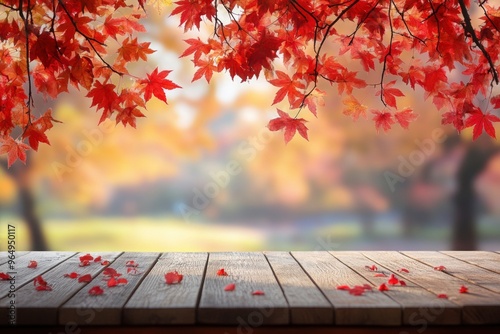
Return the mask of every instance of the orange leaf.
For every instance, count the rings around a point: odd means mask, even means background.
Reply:
[[[280,117],[270,120],[268,126],[269,130],[273,131],[277,131],[282,129],[286,130],[284,134],[285,143],[288,143],[294,136],[297,130],[301,136],[307,140],[308,140],[307,130],[308,130],[304,123],[307,122],[305,119],[301,118],[300,119],[292,118],[286,113],[277,108]]]
[[[16,141],[10,137],[5,138],[7,139],[1,139],[0,142],[1,143],[0,150],[0,154],[3,154],[7,153],[8,163],[8,167],[10,168],[14,162],[18,159],[25,164],[26,162],[26,153],[25,151],[29,149],[29,146],[21,142]]]

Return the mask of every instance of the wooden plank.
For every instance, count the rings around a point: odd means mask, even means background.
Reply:
[[[335,322],[338,325],[383,325],[392,326],[401,324],[402,316],[402,310],[401,306],[386,295],[376,290],[368,292],[361,296],[350,295],[348,291],[337,290],[336,287],[342,285],[347,285],[351,286],[367,284],[372,285],[369,281],[345,265],[326,251],[316,251],[314,252],[292,252],[292,256],[296,259],[328,299],[334,308]]]
[[[498,295],[477,285],[468,285],[470,293],[464,294],[459,293],[460,286],[468,283],[463,280],[452,276],[444,272],[438,271],[427,265],[400,253],[394,252],[373,251],[371,252],[361,252],[366,256],[379,265],[385,266],[392,271],[396,271],[403,267],[408,269],[411,273],[399,273],[405,280],[410,281],[428,290],[436,295],[441,294],[446,294],[449,300],[461,306],[462,308],[462,323],[469,324],[500,324],[500,299]],[[442,264],[446,266],[446,262]]]
[[[123,274],[119,277],[127,279],[128,283],[111,288],[106,287],[106,277],[102,272],[93,279],[89,286],[101,286],[106,292],[100,296],[90,296],[87,289],[82,289],[60,308],[59,313],[59,324],[63,325],[68,323],[72,323],[82,325],[120,325],[122,322],[122,309],[129,298],[156,261],[160,255],[159,253],[124,253],[108,267],[115,269],[119,274]],[[126,264],[129,261],[134,261],[138,264],[137,273],[132,275],[128,274]]]
[[[418,251],[413,251],[411,252],[402,252],[403,254],[426,264],[433,268],[443,264],[447,268],[446,273],[458,278],[462,279],[470,283],[479,285],[487,289],[500,294],[500,275],[460,260],[438,252]]]
[[[110,334],[411,334],[499,334],[499,326],[458,326],[454,325],[448,326],[428,326],[424,323],[420,323],[414,326],[393,327],[379,326],[310,326],[264,326],[252,328],[245,328],[237,326],[184,326],[180,325],[162,326],[85,326],[78,327],[50,326],[31,327],[21,326],[14,328],[8,328],[8,334]]]
[[[15,267],[14,272],[9,275],[16,277],[14,283],[15,289],[19,289],[24,285],[32,282],[34,278],[46,272],[72,256],[76,253],[72,252],[41,252],[38,251],[34,252],[30,252],[28,256],[23,256],[15,259]],[[11,287],[10,281],[0,281],[0,299],[6,297]],[[9,267],[9,263],[6,263],[0,266],[0,272],[12,272]],[[31,260],[37,260],[37,268],[28,268],[28,265]],[[1,319],[4,317],[0,315]]]
[[[9,254],[7,251],[4,251],[0,252],[0,265],[7,263],[8,263],[9,259]],[[16,259],[26,255],[31,252],[29,251],[16,251],[15,253],[15,257]]]
[[[383,292],[388,296],[402,306],[403,314],[403,325],[414,325],[420,323],[445,325],[460,324],[461,320],[461,308],[457,305],[448,300],[436,298],[434,294],[409,281],[405,281],[406,286],[397,285],[391,286],[387,284],[388,277],[377,277],[373,276],[377,273],[383,273],[388,276],[392,273],[399,278],[399,272],[393,272],[386,268],[379,265],[377,271],[371,271],[365,267],[370,266],[374,263],[359,252],[329,252],[343,263],[355,271],[372,284],[377,287],[384,283],[389,287],[389,291]]]
[[[230,325],[234,324],[251,328],[266,325],[289,324],[289,308],[280,286],[276,279],[272,270],[264,255],[259,252],[235,253],[210,253],[198,313],[198,322],[207,324]],[[234,291],[224,291],[225,285],[235,283],[236,287]],[[223,267],[229,276],[217,276],[217,271]],[[254,290],[262,290],[266,295],[251,295]]]
[[[322,293],[303,270],[294,258],[287,252],[264,252],[265,255],[284,293],[290,308],[290,323],[303,325],[308,324],[315,324],[317,325],[333,323],[333,307]]]
[[[196,307],[201,289],[207,261],[208,253],[164,253],[158,260],[152,269],[134,293],[126,304],[123,311],[123,322],[126,324],[141,325],[164,324],[194,324],[196,319]],[[165,281],[165,274],[172,271],[176,271],[184,276],[182,282],[178,284],[167,285]]]
[[[86,287],[87,283],[80,283],[75,279],[64,277],[64,274],[68,274],[72,272],[76,272],[82,275],[89,274],[94,277],[102,271],[105,267],[98,263],[92,262],[89,266],[79,267],[80,261],[78,257],[87,253],[79,253],[60,264],[44,274],[43,277],[48,283],[52,287],[52,291],[36,291],[32,284],[28,284],[20,288],[16,293],[15,300],[16,306],[16,325],[54,325],[58,323],[58,308],[81,289]],[[112,261],[120,255],[120,253],[98,253],[100,254],[91,254],[95,256],[101,255],[103,259]],[[6,312],[9,305],[9,298],[4,298],[0,300],[0,312]],[[0,324],[6,324],[6,317],[0,317]]]
[[[484,251],[442,251],[441,253],[448,255],[461,260],[475,265],[489,270],[500,274],[500,254],[492,252]]]

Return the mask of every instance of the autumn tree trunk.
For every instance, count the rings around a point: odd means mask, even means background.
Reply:
[[[454,199],[454,211],[452,241],[452,249],[457,250],[476,250],[478,247],[476,224],[477,195],[475,194],[473,185],[475,180],[484,169],[490,159],[496,151],[490,139],[483,136],[481,139],[471,143],[463,159],[457,174],[457,190]]]
[[[48,250],[48,248],[46,240],[42,230],[41,221],[36,213],[36,200],[31,187],[28,176],[28,166],[22,166],[19,162],[8,170],[4,163],[0,163],[6,171],[14,180],[18,188],[19,214],[27,225],[29,231],[31,243],[31,250],[41,251]]]

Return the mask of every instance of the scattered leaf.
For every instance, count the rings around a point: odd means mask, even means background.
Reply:
[[[262,291],[260,290],[256,290],[252,292],[252,295],[264,295],[266,294]]]
[[[222,268],[218,270],[217,273],[218,276],[228,276],[228,273],[224,270],[226,269]]]
[[[448,299],[448,298],[447,294],[438,294],[437,297],[443,299]]]
[[[104,291],[100,286],[96,286],[92,287],[89,291],[89,294],[94,296],[101,295],[105,292]]]
[[[385,283],[384,283],[382,284],[378,287],[379,292],[380,291],[389,291],[389,290]]]
[[[235,283],[231,283],[227,285],[226,285],[224,289],[224,291],[234,291],[235,287]]]
[[[87,275],[84,275],[78,278],[78,282],[83,283],[87,283],[91,282],[92,278],[90,274],[85,274]]]
[[[394,276],[396,275],[392,274],[391,274],[389,279],[388,282],[389,285],[395,285],[399,283],[399,279]]]
[[[402,268],[397,270],[398,272],[409,273],[409,270],[405,268]]]
[[[467,287],[463,285],[462,285],[459,290],[460,293],[468,293],[468,287]]]
[[[73,272],[69,274],[64,274],[64,278],[65,277],[73,279],[77,278],[79,275],[78,273],[74,272]]]
[[[371,271],[377,271],[378,269],[376,265],[367,266],[369,265],[365,266],[365,268],[369,269]]]
[[[36,290],[39,291],[52,291],[52,289],[48,284],[42,277],[40,274],[39,276],[35,277],[34,281],[33,282]]]
[[[116,269],[110,268],[105,268],[103,271],[103,275],[111,277],[118,277],[122,275],[115,270]]]
[[[89,255],[91,254],[87,254],[79,257],[80,261],[80,262],[89,261],[89,262],[93,260],[94,259],[93,256]]]
[[[136,268],[140,265],[138,263],[133,260],[128,261],[126,263],[126,267],[131,267]]]
[[[10,275],[6,274],[7,273],[0,272],[0,280],[11,280],[11,279]]]
[[[401,286],[406,286],[408,285],[404,282],[406,281],[400,280],[399,283]]]
[[[172,271],[174,272],[169,272],[166,274],[165,275],[166,284],[177,284],[181,282],[183,278],[183,275],[180,274],[176,271]]]
[[[340,285],[335,288],[338,290],[349,290],[350,288],[350,286],[346,285]]]
[[[438,266],[434,267],[434,270],[441,271],[445,271],[447,270],[445,266],[439,265],[441,266]]]
[[[116,279],[113,277],[112,277],[108,280],[107,285],[109,287],[113,287],[117,286],[121,284],[126,284],[128,283],[127,279],[123,278],[120,278]]]
[[[384,273],[377,273],[373,276],[376,277],[386,277],[388,276]]]
[[[110,261],[106,260],[105,260],[101,262],[101,265],[106,266],[110,264]]]
[[[102,261],[102,260],[101,256],[97,256],[99,257],[94,258],[94,262],[97,262],[95,263],[100,262]]]
[[[31,260],[28,265],[28,268],[35,269],[37,268],[37,261]]]

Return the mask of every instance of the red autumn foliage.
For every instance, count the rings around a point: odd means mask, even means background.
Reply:
[[[383,292],[384,291],[389,291],[389,290],[385,283],[382,283],[378,288],[378,290]]]
[[[89,294],[95,296],[101,295],[104,294],[104,290],[99,286],[95,286],[93,287],[89,290]]]
[[[103,271],[103,275],[108,276],[110,277],[108,278],[117,277],[121,276],[122,275],[115,270],[116,269],[110,268],[105,268]]]
[[[38,264],[37,261],[31,260],[30,261],[27,267],[32,269],[36,269]]]
[[[99,257],[94,258],[94,262],[97,262],[95,263],[100,262],[102,261],[102,260],[101,256],[97,256]]]
[[[120,278],[116,279],[113,277],[112,277],[108,280],[107,285],[109,287],[113,287],[117,286],[121,284],[127,284],[128,282],[128,280],[124,278]]]
[[[64,274],[64,277],[71,278],[71,279],[75,279],[75,278],[79,277],[79,274],[75,272],[73,272],[69,274]]]
[[[217,273],[218,276],[228,276],[228,273],[224,270],[226,269],[222,268],[218,270]]]
[[[10,275],[6,274],[7,273],[0,272],[0,280],[11,280],[11,279]]]
[[[468,287],[467,287],[463,285],[459,288],[459,293],[468,293]]]
[[[391,274],[389,279],[388,280],[388,284],[391,285],[395,285],[399,283],[399,279],[393,274]]]
[[[235,283],[231,283],[227,285],[226,285],[224,289],[224,291],[234,291],[235,289]]]
[[[86,275],[81,276],[78,278],[78,282],[83,283],[88,283],[92,281],[92,278],[90,274],[86,274]]]
[[[35,278],[33,282],[36,290],[39,291],[52,291],[52,287],[48,285],[48,283],[43,279],[41,275],[40,275],[36,277]]]
[[[167,284],[177,284],[181,282],[183,278],[183,275],[180,274],[176,271],[172,271],[174,272],[169,272],[165,274],[166,285]]]
[[[496,109],[500,109],[500,97],[494,90],[499,84],[500,53],[499,4],[493,1],[448,0],[443,7],[443,1],[383,0],[304,0],[297,1],[178,0],[173,5],[172,16],[177,16],[184,31],[200,29],[205,25],[213,29],[213,33],[187,39],[182,57],[190,57],[195,67],[193,81],[203,78],[210,81],[214,73],[226,72],[234,79],[245,81],[263,76],[276,93],[273,103],[285,104],[291,116],[278,108],[278,117],[270,120],[269,129],[283,132],[286,143],[298,132],[304,139],[309,138],[304,118],[297,117],[309,111],[315,116],[325,93],[320,87],[327,83],[341,98],[344,112],[356,118],[365,115],[367,108],[356,102],[355,94],[380,96],[379,106],[369,107],[377,130],[388,131],[397,124],[406,129],[421,111],[403,107],[404,97],[412,90],[419,90],[440,110],[444,110],[441,123],[453,125],[458,131],[471,126],[474,139],[484,132],[492,137],[496,136],[493,124],[500,121]],[[0,5],[7,14],[0,17],[0,154],[6,154],[9,168],[17,159],[26,162],[26,151],[51,142],[48,132],[58,121],[53,118],[50,110],[39,110],[33,99],[35,91],[53,99],[57,98],[72,86],[84,92],[101,114],[101,121],[112,118],[118,123],[135,127],[137,118],[145,116],[146,103],[153,96],[166,103],[166,91],[181,87],[168,79],[169,71],[156,68],[143,75],[128,72],[131,63],[147,60],[153,52],[148,41],[139,41],[137,34],[145,31],[139,20],[146,15],[145,0],[53,1],[20,2],[16,0],[3,0]],[[123,77],[130,81],[127,85],[117,84]],[[473,12],[482,13],[477,17],[470,18]],[[361,67],[368,75],[356,71]]]

